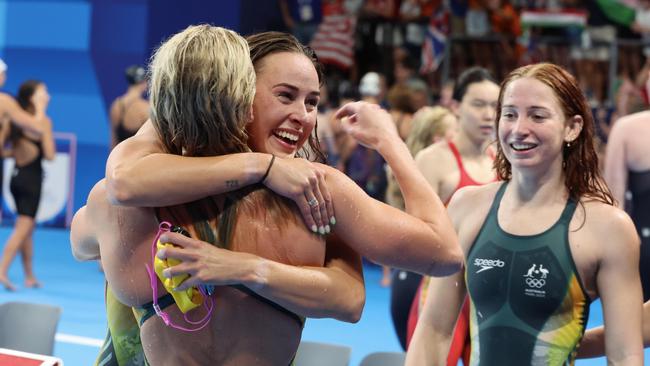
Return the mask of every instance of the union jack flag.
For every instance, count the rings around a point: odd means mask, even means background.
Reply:
[[[437,70],[443,60],[446,46],[447,36],[449,33],[449,12],[444,6],[440,6],[431,16],[430,21],[426,29],[425,38],[421,53],[421,62],[420,73],[423,74],[431,73]]]

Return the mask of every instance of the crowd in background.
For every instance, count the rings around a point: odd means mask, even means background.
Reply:
[[[483,66],[499,81],[515,67],[534,62],[547,61],[563,66],[577,78],[592,107],[597,124],[599,142],[606,143],[612,120],[646,109],[650,101],[647,88],[650,65],[646,57],[650,52],[650,46],[645,46],[650,29],[650,1],[625,0],[591,1],[569,0],[337,0],[278,0],[286,28],[306,44],[310,44],[326,67],[328,97],[320,105],[324,113],[351,99],[370,99],[389,109],[398,123],[401,136],[407,138],[414,113],[426,106],[449,107],[454,78],[470,66]],[[322,138],[330,154],[330,163],[351,174],[374,197],[382,197],[387,185],[379,160],[340,139],[335,123],[329,127],[327,118],[319,118]]]

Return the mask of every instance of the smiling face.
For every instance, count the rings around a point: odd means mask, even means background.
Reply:
[[[471,141],[478,145],[482,144],[493,136],[494,128],[494,121],[499,92],[499,88],[493,81],[485,80],[480,82],[474,83],[468,86],[467,90],[462,99],[455,109],[459,124],[460,132]]]
[[[582,126],[582,118],[578,116],[566,117],[556,95],[550,87],[538,80],[530,77],[523,77],[510,82],[504,90],[498,130],[498,138],[505,156],[514,169],[524,169],[536,167],[543,169],[555,168],[561,169],[563,158],[563,150],[565,143],[575,140],[579,133]]]
[[[312,61],[304,55],[296,52],[281,52],[271,54],[260,60],[257,69],[256,93],[253,105],[253,121],[247,127],[249,135],[249,145],[253,151],[271,153],[279,157],[294,157],[299,149],[303,146],[314,129],[316,123],[317,111],[320,96],[318,75]]]

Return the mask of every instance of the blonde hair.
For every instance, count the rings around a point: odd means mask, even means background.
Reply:
[[[247,135],[244,127],[249,119],[255,92],[255,74],[249,54],[249,48],[245,39],[234,32],[223,28],[207,25],[196,25],[187,28],[171,37],[157,49],[151,59],[149,67],[151,111],[152,122],[166,150],[173,154],[192,156],[208,156],[247,151]]]
[[[437,107],[425,107],[419,110],[414,116],[411,129],[406,141],[406,144],[413,158],[423,149],[432,144],[435,136],[444,136],[447,131],[447,126],[442,122],[447,115],[452,115],[451,111],[443,107],[435,106]],[[396,208],[403,210],[405,209],[405,203],[399,186],[391,170],[387,169],[387,178],[388,184],[385,199],[388,204]]]
[[[411,130],[407,139],[406,143],[412,156],[414,156],[420,151],[431,144],[435,137],[444,137],[449,127],[444,124],[444,120],[448,115],[452,115],[451,111],[443,107],[437,106],[435,107],[425,107],[419,110],[414,116],[412,123]]]

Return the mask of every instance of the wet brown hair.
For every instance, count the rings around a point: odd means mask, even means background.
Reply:
[[[510,83],[520,78],[532,78],[541,82],[551,88],[554,93],[566,119],[579,115],[583,120],[583,127],[576,139],[571,142],[570,146],[564,145],[563,150],[565,177],[565,185],[572,199],[579,200],[584,197],[594,199],[613,206],[614,200],[608,188],[604,183],[599,171],[597,154],[594,145],[594,121],[586,99],[574,77],[561,67],[550,63],[539,63],[518,68],[511,72],[502,83],[499,94],[495,124],[498,137],[499,123],[504,93]],[[498,179],[503,180],[510,180],[512,176],[511,165],[504,155],[500,141],[497,138],[497,153],[494,164]]]
[[[300,43],[293,35],[287,33],[270,31],[254,34],[246,37],[250,50],[250,58],[254,66],[256,74],[260,72],[264,65],[263,61],[268,56],[278,53],[289,52],[301,54],[305,55],[313,64],[318,76],[319,86],[322,86],[324,82],[324,73],[322,64],[319,61],[315,53],[311,48]],[[309,137],[308,142],[309,148],[302,147],[297,156],[320,162],[325,162],[325,156],[320,146],[317,131],[318,122],[316,122],[313,132]],[[315,156],[311,159],[310,152],[313,152]]]

